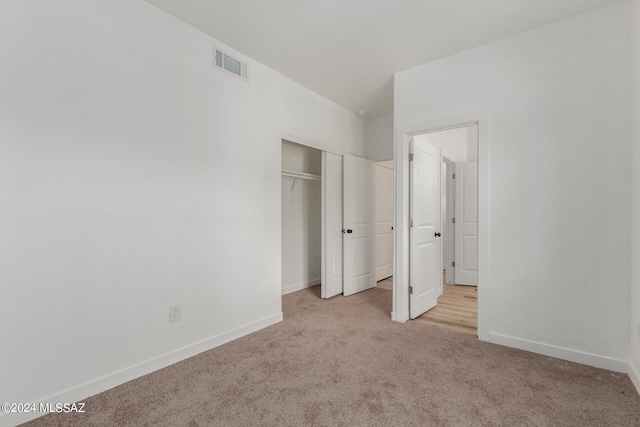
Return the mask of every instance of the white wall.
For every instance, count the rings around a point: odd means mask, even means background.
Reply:
[[[365,128],[365,132],[367,144],[367,155],[369,159],[376,161],[383,161],[393,159],[394,122],[393,115],[388,115],[366,120]]]
[[[283,132],[344,152],[365,156],[364,125],[355,115],[250,59],[250,84],[212,68],[212,46],[227,47],[143,1],[120,0],[59,0],[55,2],[23,0],[0,2],[0,180],[2,187],[0,201],[0,332],[2,336],[0,402],[74,401],[281,319],[280,229],[281,141]],[[182,321],[169,323],[169,304],[182,303]],[[25,418],[1,417],[0,423],[14,423]]]
[[[443,156],[454,162],[473,162],[477,161],[477,125],[472,125],[463,127],[445,130],[414,136],[414,140],[423,141],[440,148]]]
[[[632,200],[633,205],[632,214],[632,242],[631,265],[632,270],[631,289],[630,356],[630,375],[640,392],[640,330],[639,326],[640,318],[640,261],[640,212],[640,0],[631,1],[632,11],[631,17],[633,29],[631,50],[633,62],[633,93],[632,97],[633,111],[632,117],[633,133],[632,149],[633,153],[632,159],[633,165]]]
[[[319,284],[321,275],[321,182],[282,176],[281,202],[282,286],[282,293],[285,294],[311,286]],[[282,169],[286,170],[320,175],[322,166],[321,151],[282,140]]]
[[[478,162],[478,129],[476,124],[472,126],[468,126],[463,129],[466,130],[466,138],[458,143],[462,144],[466,149],[466,162]]]
[[[488,115],[488,162],[479,165],[488,169],[488,188],[479,189],[488,199],[488,236],[489,262],[485,276],[489,340],[619,370],[625,370],[629,347],[630,191],[631,166],[630,157],[629,95],[630,87],[629,3],[624,2],[399,73],[395,78],[395,126],[405,126],[480,111]]]

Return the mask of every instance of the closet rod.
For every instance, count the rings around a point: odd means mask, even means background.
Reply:
[[[310,180],[317,181],[321,181],[321,177],[317,175],[310,174],[301,172],[290,171],[286,170],[282,170],[282,175],[285,176]]]

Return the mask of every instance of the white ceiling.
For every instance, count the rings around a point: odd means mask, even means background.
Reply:
[[[622,1],[618,0],[146,0],[152,4],[210,35],[246,55],[285,75],[321,95],[354,112],[365,109],[368,118],[393,113],[393,77],[394,73],[584,12]]]

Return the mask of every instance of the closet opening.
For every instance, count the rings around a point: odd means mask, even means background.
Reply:
[[[321,284],[322,246],[322,192],[321,180],[322,162],[322,151],[282,139],[281,224],[281,263],[282,295]]]

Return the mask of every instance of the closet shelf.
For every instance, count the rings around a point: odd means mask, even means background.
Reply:
[[[294,178],[297,178],[310,180],[317,181],[321,181],[321,177],[318,175],[311,174],[300,172],[286,170],[282,170],[282,175]]]

